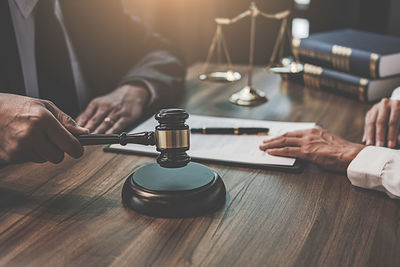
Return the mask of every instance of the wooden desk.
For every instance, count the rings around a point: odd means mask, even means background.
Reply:
[[[344,266],[348,265],[393,266],[400,264],[400,202],[390,199],[382,193],[360,189],[352,186],[343,174],[328,173],[313,166],[307,166],[303,173],[299,174],[215,165],[209,165],[221,174],[229,194],[225,207],[216,213],[202,217],[187,219],[157,219],[140,215],[123,207],[120,196],[122,185],[127,175],[139,167],[154,160],[148,157],[121,155],[103,152],[101,147],[87,149],[84,157],[79,160],[66,159],[61,165],[43,164],[28,164],[0,169],[0,265],[5,266],[172,266],[316,266]],[[269,99],[267,104],[252,108],[234,106],[227,101],[230,94],[244,86],[245,80],[232,84],[200,83],[197,78],[199,64],[190,69],[187,82],[188,92],[181,105],[191,113],[286,121],[315,121],[333,132],[353,141],[361,140],[363,117],[369,106],[340,96],[280,81],[279,77],[267,74],[262,68],[256,69],[254,86],[265,91]]]

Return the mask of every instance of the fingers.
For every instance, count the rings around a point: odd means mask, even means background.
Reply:
[[[399,117],[400,111],[399,106],[398,108],[399,103],[398,101],[394,101],[391,103],[391,107],[388,125],[388,133],[387,137],[388,145],[389,148],[393,148],[396,147],[397,143],[397,138],[399,133],[400,123]]]
[[[48,139],[62,151],[66,152],[68,154],[72,157],[77,158],[83,155],[83,149],[80,143],[61,123],[61,122],[54,117],[50,112],[44,122],[43,128],[45,129],[45,133]],[[78,129],[79,126],[71,126],[70,123],[72,122],[65,122],[68,127]],[[69,119],[64,118],[65,121]]]
[[[285,148],[268,149],[266,152],[271,155],[277,156],[288,157],[300,158],[304,158],[299,147],[283,147]]]
[[[77,117],[76,121],[80,126],[84,127],[92,116],[96,113],[97,109],[97,105],[93,101],[89,103],[89,104],[83,113],[82,113]]]
[[[119,133],[123,130],[127,128],[131,123],[131,121],[123,117],[119,119],[110,129],[106,131],[106,134],[110,134]]]
[[[98,108],[96,111],[96,112],[88,121],[84,126],[85,128],[89,129],[90,132],[94,132],[98,126],[104,122],[104,118],[109,114],[109,111],[106,109],[102,108]]]
[[[365,118],[364,133],[365,144],[368,145],[374,145],[375,143],[375,130],[377,117],[378,113],[378,109],[377,106],[374,106],[367,114]]]
[[[48,160],[46,160],[39,155],[35,152],[34,153],[33,151],[29,153],[29,161],[36,163],[44,163]]]
[[[56,106],[51,102],[49,101],[44,101],[46,107],[62,125],[73,134],[85,134],[89,133],[89,130],[80,126],[69,116],[63,112]]]
[[[261,146],[260,144],[260,149],[263,150],[274,148],[289,147],[287,146],[293,147],[297,147],[301,146],[301,139],[292,137],[280,137],[274,140],[266,140]]]
[[[310,130],[300,130],[296,131],[288,132],[282,135],[284,137],[302,137]]]
[[[95,134],[101,134],[106,133],[109,129],[113,127],[117,121],[119,121],[120,117],[119,119],[120,116],[114,113],[111,113],[106,117],[110,119],[108,121],[104,120],[101,123],[93,132]]]
[[[388,131],[387,127],[389,119],[390,112],[390,108],[387,107],[387,103],[388,99],[384,99],[379,106],[378,115],[377,114],[376,125],[376,131],[375,142],[377,146],[385,146],[386,142],[387,132]]]
[[[61,150],[49,140],[46,136],[43,135],[35,139],[35,142],[33,146],[34,153],[40,157],[42,159],[46,161],[49,161],[55,164],[60,163],[64,158],[64,152]]]

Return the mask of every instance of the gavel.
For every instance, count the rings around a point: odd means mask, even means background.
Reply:
[[[190,149],[190,133],[189,126],[185,124],[186,120],[189,116],[187,112],[182,109],[175,108],[173,109],[162,109],[159,113],[155,115],[155,119],[160,123],[155,128],[155,132],[151,131],[129,134],[125,133],[119,134],[96,134],[78,135],[77,138],[83,146],[93,145],[116,144],[127,145],[127,143],[156,146],[156,150],[160,152],[157,161],[160,166],[167,168],[178,168],[186,166],[190,162],[191,158],[187,155],[186,151]]]
[[[150,163],[139,168],[126,179],[121,191],[122,202],[128,207],[140,213],[156,217],[188,217],[201,215],[213,211],[222,206],[225,202],[226,189],[220,176],[213,170],[201,164],[192,161],[186,152],[190,146],[190,133],[189,126],[185,123],[189,115],[184,109],[162,109],[155,117],[159,124],[155,127],[155,131],[142,132],[131,134],[124,133],[120,134],[92,134],[76,136],[82,145],[120,144],[125,146],[129,143],[155,146],[160,153],[157,158],[157,163]]]

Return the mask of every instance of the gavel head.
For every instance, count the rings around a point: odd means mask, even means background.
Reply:
[[[190,133],[189,126],[184,123],[189,116],[185,110],[175,108],[173,109],[164,109],[154,116],[159,123],[155,130],[155,138],[156,148],[160,153],[157,159],[158,164],[163,167],[170,168],[177,168],[186,166],[191,160],[185,151],[189,150],[190,144]]]

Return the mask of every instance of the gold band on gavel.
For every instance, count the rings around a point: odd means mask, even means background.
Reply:
[[[165,149],[178,148],[185,148],[185,147],[189,148],[190,142],[190,136],[189,129],[185,129],[183,130],[156,130],[155,133],[156,144],[157,148]]]

